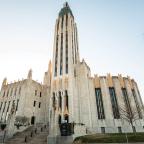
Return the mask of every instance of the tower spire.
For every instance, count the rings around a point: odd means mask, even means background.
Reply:
[[[54,77],[58,77],[63,75],[67,75],[74,72],[73,71],[74,65],[78,63],[79,61],[79,57],[78,40],[77,27],[75,22],[74,17],[70,8],[67,1],[66,3],[65,1],[63,8],[60,10],[58,18],[56,24],[55,31],[55,35],[53,57],[53,64],[52,76]]]
[[[63,6],[65,7],[69,7],[69,5],[67,1],[66,1]]]

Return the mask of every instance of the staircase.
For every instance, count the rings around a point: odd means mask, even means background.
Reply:
[[[5,142],[5,144],[21,144],[25,143],[30,144],[47,144],[47,137],[48,133],[47,128],[41,127],[36,127],[32,126],[30,127],[24,131],[16,134],[10,139]]]

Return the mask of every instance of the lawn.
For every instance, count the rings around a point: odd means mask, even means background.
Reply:
[[[89,135],[78,137],[75,139],[73,143],[75,144],[79,142],[80,143],[123,143],[127,142],[126,135],[125,133],[119,134],[120,133],[116,133],[114,134],[99,134]],[[135,133],[137,134],[132,133],[128,133],[127,135],[128,139],[128,142],[144,142],[144,133]]]

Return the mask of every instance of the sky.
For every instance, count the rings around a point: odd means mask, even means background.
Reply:
[[[78,0],[80,1],[72,0],[67,0],[74,14],[78,29],[79,40],[80,58],[85,60],[90,67],[92,74],[105,75],[110,72],[113,75],[117,75],[120,73],[124,76],[128,75],[135,80],[138,84],[143,101],[144,101],[144,0]],[[5,77],[7,77],[9,83],[15,80],[26,78],[29,69],[33,69],[33,79],[42,82],[43,80],[44,73],[48,68],[48,63],[50,59],[52,59],[54,31],[55,22],[59,12],[62,7],[65,0],[0,0],[0,72],[0,85]]]

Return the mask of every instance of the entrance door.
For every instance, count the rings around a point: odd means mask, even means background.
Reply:
[[[35,123],[35,116],[32,116],[31,119],[31,125],[34,125]]]
[[[69,117],[70,116],[66,115],[65,116],[66,123],[69,123]]]

